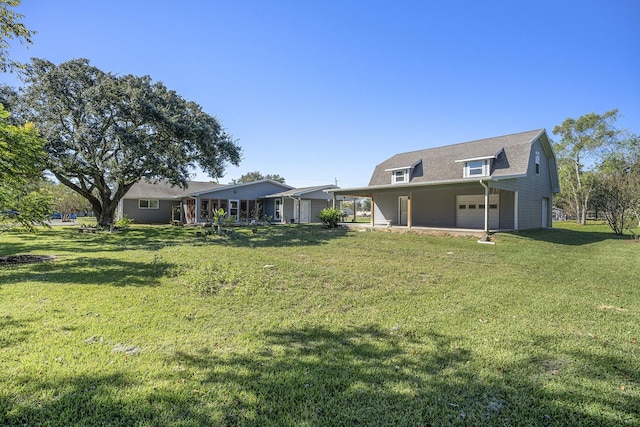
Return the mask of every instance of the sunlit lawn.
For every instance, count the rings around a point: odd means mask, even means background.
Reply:
[[[602,224],[579,227],[566,223],[553,230],[495,235],[496,246],[478,244],[475,238],[322,229],[318,226],[278,226],[238,230],[231,236],[196,236],[193,228],[135,226],[119,233],[81,234],[73,227],[60,227],[30,235],[13,232],[0,235],[0,255],[24,253],[56,255],[54,262],[0,267],[0,425],[142,425],[283,425],[287,426],[382,425],[640,425],[640,243],[614,236]]]

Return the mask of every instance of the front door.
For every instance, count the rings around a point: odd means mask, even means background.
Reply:
[[[311,210],[311,201],[309,200],[301,200],[300,211],[300,222],[303,223],[308,223],[310,222]]]
[[[399,197],[398,208],[398,225],[402,226],[406,226],[408,223],[408,196],[401,196]]]
[[[547,228],[548,226],[548,198],[542,198],[542,228]]]

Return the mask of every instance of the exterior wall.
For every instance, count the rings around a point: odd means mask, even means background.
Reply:
[[[171,220],[172,208],[175,205],[180,205],[180,201],[174,200],[159,200],[159,209],[140,209],[138,203],[138,199],[123,199],[122,204],[123,208],[122,213],[127,217],[131,219],[136,223],[143,224],[169,224]]]
[[[537,140],[532,146],[529,162],[527,176],[517,180],[518,194],[518,229],[522,230],[527,229],[534,229],[543,227],[542,220],[542,198],[548,198],[547,211],[547,223],[543,226],[548,227],[552,227],[552,212],[553,198],[551,178],[551,172],[549,162],[540,143]],[[535,158],[536,151],[540,153],[540,171],[536,175]]]
[[[500,200],[499,207],[500,224],[499,228],[506,230],[513,230],[515,226],[514,222],[515,200],[515,193],[508,191],[499,191]]]
[[[309,199],[303,196],[302,200],[310,200],[311,204],[310,215],[309,219],[311,223],[319,222],[318,216],[321,210],[331,206],[332,201],[326,199]],[[294,208],[295,204],[294,199],[287,197],[283,198],[284,203],[283,212],[284,218],[288,224],[291,219],[297,218],[297,213]],[[273,212],[273,208],[271,208],[271,212]]]
[[[412,191],[411,209],[412,213],[412,226],[451,228],[456,228],[456,197],[460,195],[484,195],[484,188],[478,183],[468,185],[432,188]],[[402,191],[384,192],[374,194],[374,225],[386,225],[389,219],[393,225],[398,225],[398,197],[410,195],[407,188]],[[499,229],[514,229],[514,192],[492,189],[491,194],[499,194]]]
[[[332,201],[326,199],[326,196],[325,199],[311,199],[311,210],[310,221],[313,223],[320,222],[318,216],[322,210],[326,208],[331,207]]]

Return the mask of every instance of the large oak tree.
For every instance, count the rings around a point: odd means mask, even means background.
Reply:
[[[113,222],[118,203],[132,185],[142,179],[154,180],[165,179],[175,185],[185,187],[193,168],[199,167],[214,179],[221,177],[227,164],[239,165],[241,148],[224,130],[216,119],[204,112],[198,104],[186,100],[159,82],[153,82],[149,76],[117,75],[92,67],[87,59],[76,59],[57,65],[43,59],[34,59],[26,68],[24,76],[23,100],[26,107],[24,113],[35,122],[46,142],[47,167],[59,181],[89,200],[100,226],[107,226]]]

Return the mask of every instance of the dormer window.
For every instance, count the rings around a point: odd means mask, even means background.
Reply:
[[[477,160],[465,162],[464,171],[464,177],[476,177],[487,176],[489,175],[490,165],[489,159],[482,160]]]
[[[418,161],[412,165],[398,167],[387,169],[385,169],[385,172],[390,172],[391,178],[391,184],[402,184],[409,183],[411,180],[413,171],[415,167],[421,163],[421,160]]]
[[[402,169],[400,170],[396,170],[392,172],[392,184],[406,183],[409,182],[409,169]]]
[[[463,171],[463,177],[468,178],[487,177],[491,175],[491,171],[492,161],[497,158],[503,153],[503,149],[501,149],[494,155],[457,160],[455,162],[464,164]]]

